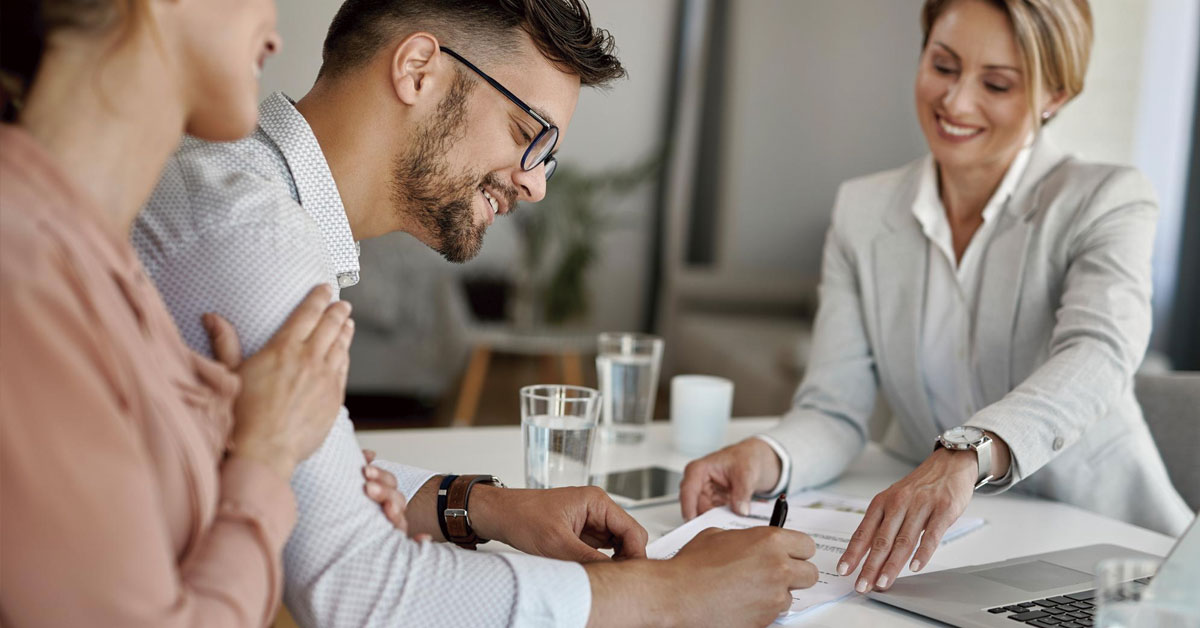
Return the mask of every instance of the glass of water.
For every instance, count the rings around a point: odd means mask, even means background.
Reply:
[[[1100,628],[1146,628],[1161,625],[1153,616],[1156,610],[1146,595],[1148,577],[1154,574],[1159,564],[1159,560],[1136,557],[1120,557],[1101,561],[1096,567],[1096,589],[1093,601],[1096,605],[1095,627]]]
[[[605,332],[598,335],[597,376],[603,398],[602,427],[605,439],[619,443],[640,443],[644,438],[646,429],[654,410],[664,343],[661,337],[646,334],[615,332]]]
[[[525,454],[526,488],[547,488],[587,485],[600,404],[600,393],[595,389],[577,386],[557,385],[524,386],[520,391],[521,412]]]

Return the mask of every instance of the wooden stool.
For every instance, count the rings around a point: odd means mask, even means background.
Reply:
[[[488,327],[472,329],[472,352],[459,391],[452,419],[452,427],[465,427],[475,424],[479,404],[493,354],[498,353],[533,356],[540,360],[540,376],[544,383],[557,383],[580,386],[584,384],[582,354],[591,352],[595,345],[594,335],[590,334],[566,332],[522,332],[506,326]]]

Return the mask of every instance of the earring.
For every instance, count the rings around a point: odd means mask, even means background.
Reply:
[[[1042,114],[1042,119],[1043,121],[1048,120],[1051,116],[1051,112],[1049,111],[1044,111]]]

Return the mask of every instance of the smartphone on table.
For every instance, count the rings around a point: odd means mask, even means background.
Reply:
[[[633,508],[665,503],[678,500],[680,482],[683,476],[680,472],[657,466],[651,466],[642,468],[592,475],[590,484],[603,488],[615,502],[626,508]]]

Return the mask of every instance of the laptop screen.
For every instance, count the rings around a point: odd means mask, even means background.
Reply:
[[[1147,595],[1161,601],[1184,604],[1200,604],[1196,596],[1197,587],[1200,586],[1200,522],[1199,516],[1181,536],[1160,567],[1147,591]]]

